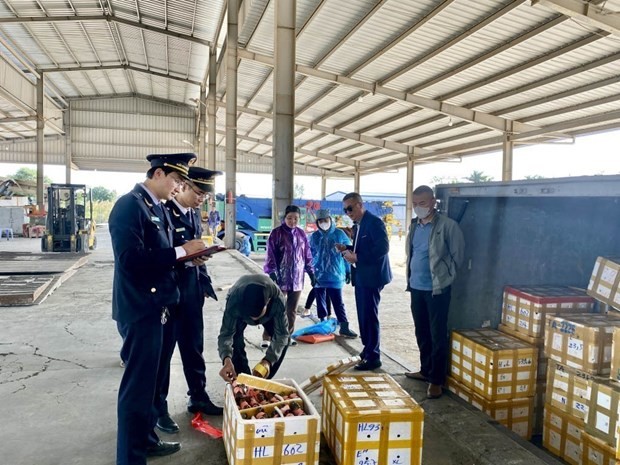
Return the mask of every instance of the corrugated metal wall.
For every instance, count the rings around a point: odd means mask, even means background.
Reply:
[[[191,107],[182,107],[134,97],[93,100],[77,100],[71,102],[71,124],[72,156],[75,163],[80,167],[80,161],[91,162],[97,159],[110,158],[120,163],[143,160],[148,153],[164,153],[194,150],[185,141],[194,142],[195,112]]]
[[[23,140],[15,139],[13,140],[0,142],[0,161],[4,163],[31,164],[36,164],[36,141],[33,139]],[[45,138],[44,143],[44,164],[64,164],[65,156],[65,145],[64,136],[50,136]]]
[[[195,110],[192,106],[176,105],[132,96],[110,99],[74,100],[70,101],[72,162],[82,169],[97,169],[111,171],[143,172],[147,166],[145,156],[150,153],[167,153],[196,151],[190,144],[194,144]],[[32,164],[36,163],[36,140],[29,139],[0,142],[0,162]],[[240,153],[238,157],[238,172],[251,173],[272,173],[272,159]],[[52,136],[45,139],[44,148],[44,164],[65,164],[65,141],[63,136]],[[218,147],[216,165],[218,170],[225,170],[225,147]],[[300,175],[321,175],[320,170],[296,165],[296,173]]]

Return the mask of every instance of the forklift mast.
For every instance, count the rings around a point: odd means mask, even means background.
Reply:
[[[92,199],[90,190],[85,185],[75,184],[51,184],[47,191],[47,200],[48,204],[45,235],[42,240],[42,251],[49,252],[87,252],[92,246],[94,235],[94,225],[92,221]]]

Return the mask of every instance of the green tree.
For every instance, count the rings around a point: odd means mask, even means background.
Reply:
[[[114,201],[102,201],[98,202],[93,202],[93,218],[97,225],[98,224],[107,223],[108,221],[109,215],[114,205]]]
[[[18,181],[36,182],[37,178],[37,173],[36,169],[24,167],[19,169],[16,173],[8,177]],[[53,182],[48,176],[44,176],[44,183],[49,184]]]
[[[483,172],[474,170],[470,175],[464,178],[466,180],[475,183],[481,183],[493,181],[493,177],[487,175]]]
[[[450,176],[433,176],[430,181],[431,185],[435,186],[441,184],[454,184],[458,182],[457,178]]]
[[[544,177],[540,175],[534,174],[536,175],[527,175],[523,178],[527,180],[543,179]]]
[[[116,191],[108,189],[102,186],[96,186],[91,189],[92,196],[93,202],[98,202],[113,201],[116,197]]]
[[[301,184],[294,183],[294,198],[297,199],[302,199],[304,195],[304,186]]]

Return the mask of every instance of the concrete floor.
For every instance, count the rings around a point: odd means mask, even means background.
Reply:
[[[122,375],[118,354],[121,342],[111,317],[111,295],[113,264],[109,235],[105,228],[100,228],[98,237],[99,249],[90,255],[90,261],[40,305],[28,307],[0,307],[0,463],[7,465],[109,465],[115,463],[117,389]],[[431,401],[425,399],[426,384],[404,378],[404,371],[416,368],[417,354],[409,308],[409,296],[404,291],[403,244],[396,238],[392,244],[392,261],[396,280],[383,291],[380,315],[382,323],[383,371],[392,375],[423,407],[426,413],[425,420],[423,464],[524,464],[555,463],[552,458],[530,444],[520,440],[482,414],[450,395]],[[186,409],[186,388],[179,357],[175,354],[169,400],[170,412],[180,425],[182,432],[173,436],[161,434],[163,440],[180,440],[184,446],[180,452],[168,457],[152,459],[151,463],[159,465],[227,464],[223,443],[193,430]],[[358,339],[313,345],[300,345],[290,349],[280,372],[281,376],[302,381],[334,361],[360,352],[361,344]],[[216,341],[227,290],[220,290],[218,302],[208,301],[205,308],[207,377],[209,394],[216,403],[222,404],[224,383],[217,375],[221,364],[217,356]],[[256,263],[234,252],[224,252],[209,261],[210,272],[216,286],[226,289],[241,275],[258,269]],[[0,250],[39,250],[39,240],[17,238],[11,241],[0,241]],[[259,330],[247,331],[250,360],[261,359]],[[352,290],[347,286],[345,299],[353,328],[357,329]],[[321,464],[335,464],[325,445],[321,449]],[[319,410],[321,405],[319,393],[310,397]],[[310,324],[309,320],[298,319],[298,325]],[[215,418],[213,424],[221,427],[221,418]],[[258,255],[255,262],[262,264]]]

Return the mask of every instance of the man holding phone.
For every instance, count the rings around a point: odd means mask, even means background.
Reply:
[[[382,365],[380,357],[380,327],[378,315],[378,309],[380,301],[380,294],[384,286],[393,280],[389,260],[389,240],[385,225],[381,219],[367,211],[364,207],[362,198],[358,193],[352,192],[343,197],[343,210],[354,223],[353,232],[353,243],[350,247],[343,244],[336,244],[336,248],[343,253],[344,259],[351,264],[351,282],[355,289],[355,296],[361,340],[364,347],[360,355],[362,359],[355,367],[356,370],[372,370],[378,368]]]

